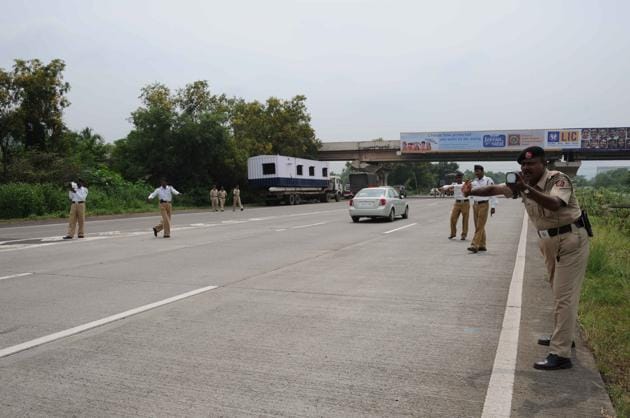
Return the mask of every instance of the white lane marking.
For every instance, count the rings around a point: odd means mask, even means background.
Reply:
[[[526,253],[528,218],[525,211],[516,259],[509,290],[500,337],[482,413],[482,418],[500,417],[509,418],[511,414],[511,406],[517,356],[521,313],[522,293]]]
[[[215,223],[209,224],[190,224],[190,226],[178,227],[171,228],[172,231],[179,231],[197,228],[204,228],[222,225],[228,225],[246,223],[251,221],[268,220],[276,219],[286,217],[288,218],[338,212],[347,210],[345,209],[337,209],[333,210],[306,212],[302,213],[287,215],[270,216],[261,218],[251,218],[247,220],[228,220],[224,221],[220,224]],[[38,248],[50,245],[59,241],[64,241],[58,236],[41,238],[42,243],[37,244],[9,244],[14,241],[21,241],[38,238],[27,238],[1,242],[11,246],[7,248],[0,248],[0,253],[28,249]],[[124,233],[120,231],[111,231],[99,232],[96,237],[88,237],[80,241],[90,241],[96,239],[101,239],[119,237],[140,236],[150,234],[150,230],[148,233],[144,231],[130,231]],[[16,227],[15,228],[39,227],[43,225],[30,225],[32,226]],[[109,222],[112,220],[104,220],[100,221],[92,221],[89,223],[100,222]],[[147,216],[146,218],[154,217],[156,216]],[[128,218],[131,219],[141,219],[139,218]]]
[[[412,226],[417,225],[417,223],[413,223],[411,224],[406,225],[402,227],[401,227],[391,230],[382,233],[387,234],[394,232],[404,229],[405,229]]]
[[[0,350],[0,358],[4,357],[51,342],[83,332],[119,320],[168,304],[205,292],[218,288],[215,286],[207,286],[169,298],[133,309],[101,319],[94,321],[42,337],[38,338],[13,346]]]
[[[326,224],[328,222],[318,222],[320,223],[316,223],[304,225],[294,226],[290,228],[294,229],[300,229],[305,228],[322,225]]]
[[[31,272],[28,272],[24,273],[20,273],[6,276],[0,277],[0,280],[4,280],[14,278],[28,276],[34,274]]]
[[[279,229],[275,229],[276,232],[282,232],[287,230],[286,228],[283,228]]]

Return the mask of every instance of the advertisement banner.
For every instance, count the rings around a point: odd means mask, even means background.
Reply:
[[[453,151],[512,151],[526,148],[530,146],[540,146],[546,149],[589,149],[630,150],[630,128],[573,128],[569,129],[529,130],[481,131],[438,132],[404,132],[400,134],[400,140],[401,152],[410,154],[415,153],[446,152]]]

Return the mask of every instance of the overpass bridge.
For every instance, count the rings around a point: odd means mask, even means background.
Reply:
[[[373,140],[369,141],[323,142],[317,155],[320,160],[333,161],[356,161],[376,165],[394,162],[437,162],[441,161],[464,162],[489,161],[515,161],[521,150],[517,149],[513,150],[443,151],[434,151],[423,153],[401,153],[400,140]],[[551,166],[570,175],[575,176],[583,160],[630,160],[630,150],[608,149],[550,149],[545,151],[547,159],[551,161]]]

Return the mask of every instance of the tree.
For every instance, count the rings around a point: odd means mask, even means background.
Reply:
[[[44,153],[56,153],[61,144],[65,128],[63,121],[63,109],[70,105],[65,95],[69,90],[69,84],[63,81],[63,72],[66,64],[61,60],[55,59],[45,66],[39,59],[32,60],[16,60],[11,73],[0,68],[0,149],[3,168],[2,172],[3,178],[7,179],[9,166],[17,155],[24,151],[32,151]]]

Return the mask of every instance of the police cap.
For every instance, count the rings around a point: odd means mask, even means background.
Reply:
[[[520,165],[524,160],[528,160],[533,158],[540,157],[544,162],[545,156],[544,149],[538,146],[532,146],[524,149],[519,155],[517,161]]]

